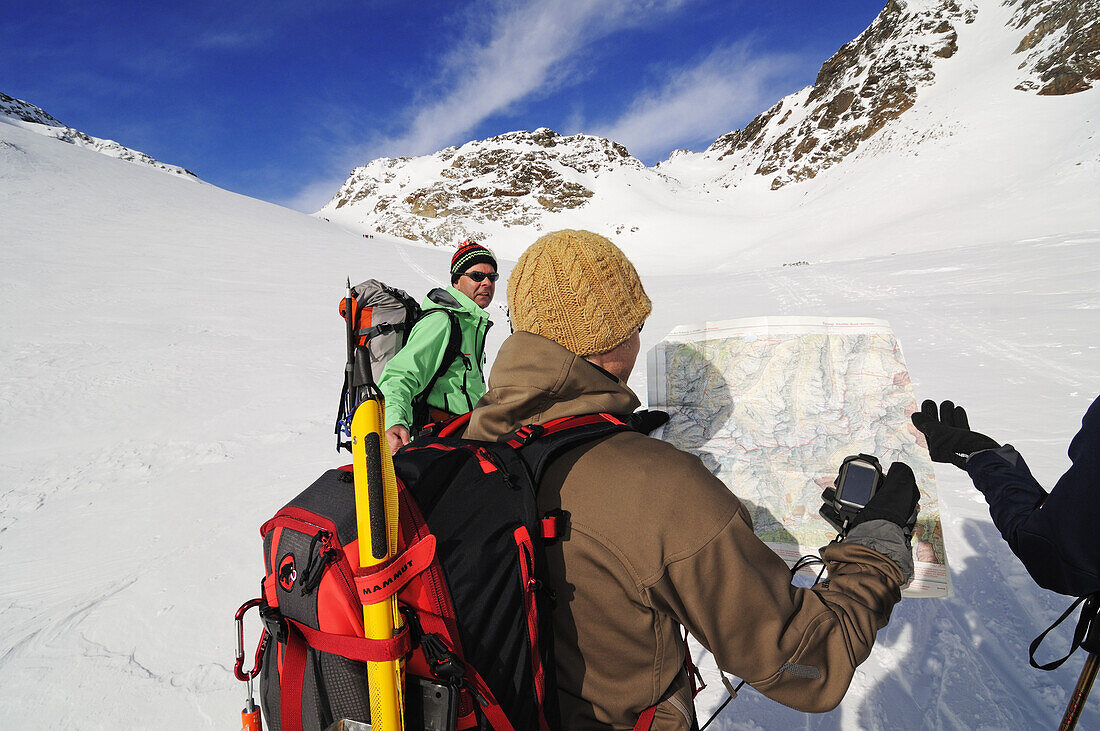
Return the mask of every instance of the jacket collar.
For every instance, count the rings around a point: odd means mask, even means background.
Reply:
[[[515,332],[503,343],[496,357],[489,379],[489,389],[473,411],[465,434],[467,438],[488,441],[499,441],[523,425],[547,422],[560,417],[605,412],[620,416],[630,415],[640,404],[639,399],[625,383],[618,382],[585,360],[551,340],[528,332]]]
[[[437,288],[430,291],[422,304],[422,308],[426,309],[430,307],[434,308],[443,307],[448,309],[461,311],[482,319],[488,319],[488,313],[470,298],[452,286],[444,288]]]

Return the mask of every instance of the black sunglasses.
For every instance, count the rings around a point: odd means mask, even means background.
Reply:
[[[462,276],[466,276],[477,282],[481,282],[487,278],[490,282],[496,282],[499,277],[499,273],[494,272],[488,273],[477,271],[472,271],[470,272],[464,272]]]

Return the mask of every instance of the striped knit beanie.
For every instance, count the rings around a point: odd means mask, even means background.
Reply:
[[[456,281],[460,275],[467,271],[472,266],[483,263],[487,263],[497,269],[497,263],[494,255],[488,248],[477,243],[472,239],[467,239],[461,243],[452,258],[450,274],[452,283]]]
[[[619,248],[603,236],[583,230],[562,230],[542,236],[523,253],[510,275],[507,294],[511,322],[515,330],[534,333],[552,340],[579,356],[602,354],[617,347],[639,329],[652,311],[652,304],[644,290],[634,267]]]

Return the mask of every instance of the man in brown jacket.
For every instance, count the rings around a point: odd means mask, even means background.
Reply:
[[[793,588],[787,565],[754,535],[749,514],[737,498],[695,456],[632,430],[573,449],[550,467],[540,487],[540,509],[567,511],[570,525],[566,538],[548,549],[549,570],[557,601],[553,619],[561,720],[565,729],[631,729],[646,708],[657,705],[653,729],[688,729],[696,726],[680,625],[713,654],[720,668],[743,679],[769,698],[802,711],[827,711],[838,705],[857,667],[869,655],[877,630],[884,626],[912,572],[912,560],[901,526],[915,508],[917,493],[911,470],[896,470],[878,494],[901,495],[901,508],[872,511],[840,542],[823,549],[830,580],[811,589]],[[542,237],[523,254],[509,278],[508,298],[514,333],[501,347],[491,372],[488,391],[472,413],[466,438],[502,441],[521,426],[573,415],[603,412],[627,416],[641,404],[626,384],[640,349],[638,333],[652,308],[632,264],[608,239],[585,231],[559,231]]]

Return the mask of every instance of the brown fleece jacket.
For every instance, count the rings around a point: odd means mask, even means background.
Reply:
[[[570,451],[549,468],[540,486],[540,508],[566,510],[570,516],[567,538],[547,549],[551,582],[557,594],[554,622],[557,674],[563,729],[630,729],[644,709],[659,703],[653,729],[689,729],[693,712],[685,671],[681,624],[716,657],[718,665],[776,701],[803,711],[826,711],[836,706],[849,686],[855,667],[869,655],[877,630],[886,625],[904,579],[897,565],[877,552],[858,545],[835,544],[823,550],[831,581],[812,590],[793,587],[786,563],[754,535],[749,514],[735,496],[695,456],[637,432],[626,431]],[[522,426],[570,415],[604,412],[626,416],[640,404],[631,390],[554,342],[535,334],[516,332],[504,343],[493,366],[488,391],[474,410],[464,437],[496,441]]]

